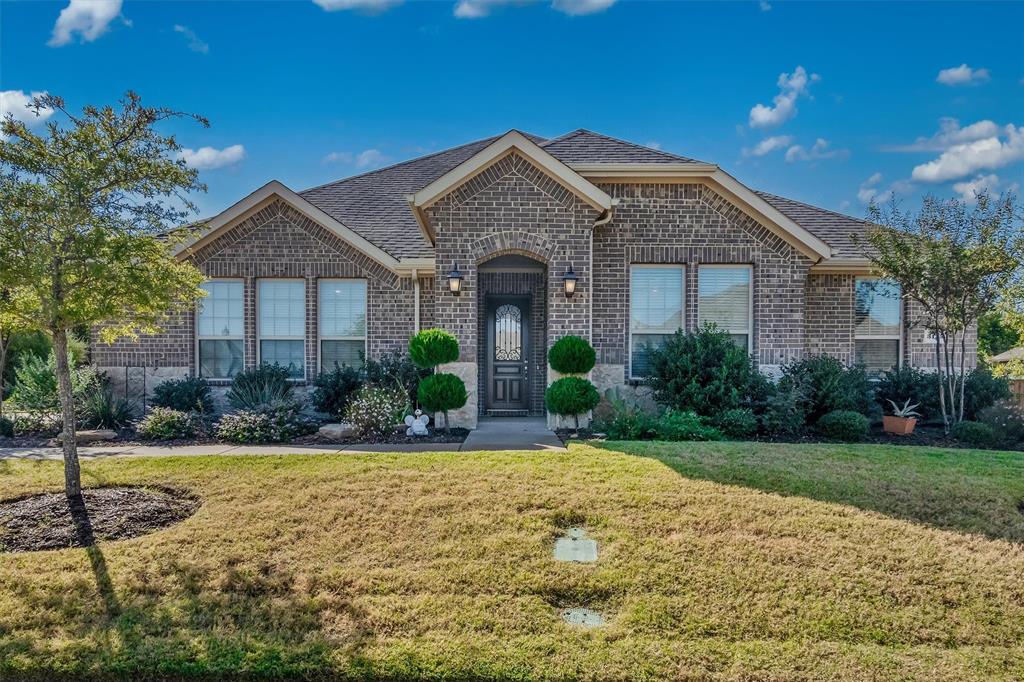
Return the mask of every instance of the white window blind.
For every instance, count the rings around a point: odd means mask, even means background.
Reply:
[[[736,344],[749,350],[752,331],[751,291],[752,270],[750,266],[732,266],[700,265],[698,272],[698,327],[713,323],[718,329],[728,332]]]
[[[901,317],[900,288],[896,283],[878,278],[860,277],[855,279],[855,303],[854,318],[855,340],[855,362],[864,366],[869,373],[876,376],[885,371],[899,365],[901,344]]]
[[[243,310],[244,287],[242,281],[210,280],[201,285],[208,295],[199,300],[197,306],[198,374],[203,377],[218,379],[231,378],[243,368],[244,315]]]
[[[630,300],[630,358],[631,376],[637,378],[645,376],[649,370],[649,358],[651,351],[662,346],[668,338],[683,326],[684,267],[675,265],[635,265],[631,267]]]
[[[367,288],[365,280],[354,280],[331,279],[319,281],[319,303],[320,363],[321,371],[330,371],[336,366],[360,366],[364,360],[366,349],[366,310]]]
[[[300,379],[305,377],[305,356],[304,352],[305,330],[305,282],[301,280],[285,280],[266,279],[259,280],[257,288],[259,352],[260,363],[277,364],[288,369],[292,378]]]

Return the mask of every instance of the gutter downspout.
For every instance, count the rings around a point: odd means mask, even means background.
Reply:
[[[593,344],[593,318],[594,270],[593,255],[594,233],[597,227],[605,225],[612,219],[612,213],[611,209],[606,209],[602,214],[593,224],[589,236],[589,250],[590,286],[590,295],[588,299],[588,305],[589,309],[588,314],[588,340]],[[618,199],[612,199],[612,207],[618,204]]]
[[[420,301],[421,289],[418,277],[418,270],[413,267],[412,274],[414,289],[414,334],[418,334],[420,331],[421,318],[420,309]]]

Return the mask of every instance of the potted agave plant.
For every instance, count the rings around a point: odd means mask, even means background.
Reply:
[[[914,431],[919,414],[915,410],[918,404],[911,405],[908,398],[901,408],[893,400],[888,400],[893,408],[893,415],[883,415],[883,428],[886,433],[898,435],[910,435]]]

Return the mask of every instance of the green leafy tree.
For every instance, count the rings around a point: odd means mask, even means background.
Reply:
[[[999,354],[1021,345],[1021,336],[1019,331],[1003,321],[1003,315],[997,311],[992,310],[982,314],[978,320],[978,352],[980,357],[984,359]]]
[[[13,299],[14,293],[10,288],[0,289],[0,420],[4,417],[3,405],[6,385],[5,378],[7,371],[7,362],[13,339],[18,332],[27,329],[26,325],[20,317],[13,313],[15,303]]]
[[[157,331],[169,313],[190,309],[201,293],[202,275],[192,264],[176,259],[173,248],[192,233],[176,228],[195,210],[187,192],[205,189],[180,156],[180,147],[173,137],[160,134],[155,127],[165,120],[187,117],[207,126],[206,120],[167,109],[144,107],[139,97],[130,91],[116,107],[85,107],[80,115],[71,114],[60,97],[36,97],[29,106],[36,114],[49,109],[59,114],[47,122],[44,134],[37,134],[9,114],[1,125],[4,139],[0,139],[0,196],[4,197],[0,220],[0,288],[13,291],[10,312],[25,325],[45,331],[53,343],[62,415],[66,494],[73,499],[81,496],[80,472],[74,434],[76,420],[68,355],[70,329],[99,327],[103,341]]]
[[[962,201],[925,197],[918,213],[904,212],[894,200],[884,207],[869,206],[869,219],[878,224],[861,243],[863,251],[881,275],[898,283],[903,297],[916,303],[921,315],[914,322],[923,326],[934,339],[935,364],[941,379],[939,402],[946,430],[964,418],[964,386],[967,336],[981,315],[999,306],[1011,311],[1021,310],[1024,294],[1021,278],[1024,247],[1019,206],[1011,193],[994,200],[986,194],[979,194],[973,207]]]

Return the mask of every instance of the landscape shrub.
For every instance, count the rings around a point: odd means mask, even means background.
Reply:
[[[1000,445],[1001,439],[992,426],[985,423],[974,421],[963,421],[953,425],[950,431],[951,436],[962,443],[981,448],[994,448]]]
[[[457,361],[459,354],[459,348],[457,340],[451,333],[440,329],[426,329],[411,337],[409,344],[409,354],[413,362],[421,368],[433,368],[439,365]]]
[[[381,386],[397,384],[403,387],[407,395],[409,404],[416,404],[419,382],[425,377],[430,375],[431,371],[417,366],[408,354],[395,350],[381,355],[378,360],[367,360],[364,368],[366,383]]]
[[[15,436],[54,436],[62,430],[62,422],[59,415],[43,412],[34,412],[32,413],[23,413],[15,415],[13,421]]]
[[[596,360],[596,351],[587,340],[581,337],[569,335],[560,338],[552,346],[548,353],[548,361],[552,369],[562,374],[573,375],[586,374],[594,367]]]
[[[920,420],[941,419],[941,413],[939,405],[939,378],[937,373],[924,371],[918,368],[905,365],[884,372],[875,386],[875,401],[885,413],[891,410],[890,400],[901,407],[909,399],[912,404],[918,404],[916,410],[920,415]]]
[[[991,427],[1003,445],[1012,447],[1024,440],[1024,412],[1011,400],[1002,400],[990,406],[980,410],[976,420]]]
[[[15,381],[10,400],[21,409],[40,412],[60,410],[55,357],[52,352],[47,358],[41,358],[33,354],[25,354],[15,372]],[[72,392],[76,405],[80,407],[85,396],[98,388],[101,384],[101,375],[94,366],[87,365],[72,365],[71,372]]]
[[[806,423],[806,391],[803,380],[794,378],[777,386],[765,400],[762,414],[759,416],[761,429],[770,436],[790,436],[798,434],[803,431]]]
[[[16,369],[21,365],[27,355],[32,355],[44,359],[50,354],[52,345],[45,333],[40,331],[18,331],[11,334],[8,344],[3,379],[5,391],[9,394],[14,385]],[[69,352],[71,349],[71,343],[69,338]]]
[[[705,424],[703,418],[692,412],[676,410],[669,408],[657,420],[655,426],[657,440],[676,441],[710,441],[722,439],[722,433],[717,429]]]
[[[417,399],[423,410],[430,412],[442,412],[444,416],[445,428],[449,432],[449,411],[463,407],[467,401],[468,397],[464,382],[454,374],[441,373],[428,376],[421,380],[419,384]]]
[[[972,370],[968,373],[964,387],[964,420],[976,420],[980,411],[992,405],[1001,400],[1009,400],[1012,396],[1007,378],[994,376],[988,367],[981,365]]]
[[[649,438],[654,435],[655,421],[654,416],[634,403],[622,397],[616,387],[606,391],[603,399],[595,409],[595,421],[592,427],[593,431],[605,434],[608,439],[615,440],[640,440]]]
[[[878,408],[874,402],[874,390],[871,382],[863,368],[858,366],[846,367],[839,360],[829,356],[819,355],[794,361],[784,366],[778,388],[786,392],[794,385],[799,385],[803,394],[803,408],[806,422],[813,425],[825,414],[838,410],[858,412],[866,416],[878,414]]]
[[[236,374],[226,395],[228,403],[235,409],[257,411],[268,406],[275,406],[292,401],[293,386],[289,379],[289,370],[279,365],[262,364],[256,367],[244,370]]]
[[[695,333],[676,332],[660,349],[652,351],[650,358],[650,374],[645,382],[653,389],[655,401],[663,405],[683,412],[691,411],[704,416],[712,416],[729,409],[755,406],[767,394],[769,382],[757,369],[748,353],[734,343],[728,333],[708,326]]]
[[[132,402],[124,396],[115,395],[109,385],[102,385],[89,392],[83,397],[81,406],[80,421],[85,428],[94,429],[119,429],[129,424],[134,420],[136,411]]]
[[[363,436],[381,437],[392,433],[405,414],[408,408],[407,397],[404,391],[395,386],[379,386],[367,385],[359,389],[348,403],[344,415],[345,421],[351,425]],[[450,375],[432,375],[436,376],[452,376]],[[419,387],[422,392],[423,383]]]
[[[311,403],[317,411],[340,418],[354,394],[363,383],[363,378],[360,371],[350,366],[343,366],[335,365],[334,369],[320,374],[314,382],[315,388],[311,396]]]
[[[14,425],[13,421],[5,416],[0,417],[0,437],[10,438],[14,436]]]
[[[727,438],[743,440],[752,436],[758,431],[758,419],[750,408],[733,408],[724,411],[711,420],[712,424]]]
[[[595,386],[589,381],[580,377],[568,376],[555,381],[545,390],[545,402],[549,411],[557,415],[574,417],[576,430],[579,430],[579,415],[584,414],[596,407],[600,400],[600,396]]]
[[[826,437],[837,440],[854,442],[862,440],[868,435],[870,424],[868,418],[859,412],[851,410],[834,410],[823,415],[815,424],[817,431]]]
[[[266,404],[257,409],[245,409],[223,416],[217,426],[217,437],[224,441],[243,444],[277,442],[283,442],[313,432],[316,428],[315,423],[301,414],[301,405],[293,401],[283,401],[272,404]]]
[[[193,411],[206,414],[214,411],[214,403],[208,382],[205,378],[189,376],[165,381],[155,387],[151,401],[152,406],[163,407],[183,411]]]
[[[167,407],[158,406],[150,410],[136,426],[136,432],[140,437],[150,440],[172,440],[196,437],[201,425],[201,420],[195,412],[178,410]]]

